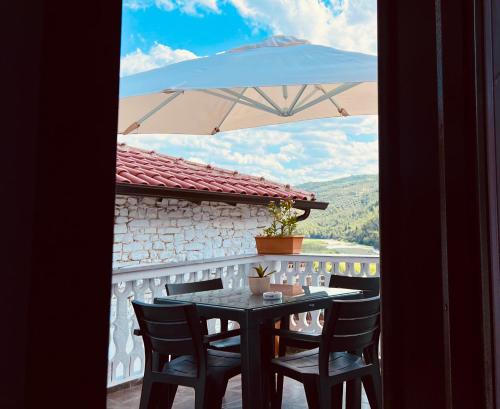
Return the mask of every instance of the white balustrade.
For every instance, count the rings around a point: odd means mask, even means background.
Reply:
[[[127,267],[113,270],[111,300],[110,337],[108,368],[108,387],[142,377],[144,361],[143,343],[139,337],[133,336],[133,331],[137,324],[131,303],[133,299],[145,302],[152,303],[154,298],[166,295],[165,286],[166,282],[175,283],[193,282],[219,277],[223,280],[224,288],[241,288],[247,286],[247,277],[252,274],[252,267],[261,264],[275,271],[272,280],[277,283],[295,283],[318,286],[327,284],[331,274],[354,276],[380,276],[379,256],[305,255],[264,255],[228,257],[208,260],[199,260],[190,262]],[[321,310],[299,314],[291,319],[291,329],[299,331],[307,329],[321,331],[322,315]],[[218,324],[217,320],[209,320],[209,332],[217,331]]]

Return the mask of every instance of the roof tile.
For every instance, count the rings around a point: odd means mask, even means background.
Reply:
[[[118,144],[116,182],[123,184],[160,186],[166,189],[180,189],[206,191],[221,192],[265,197],[290,198],[300,200],[315,200],[314,194],[296,189],[290,186],[269,181],[262,177],[258,177],[242,174],[236,171],[219,168],[213,166],[191,162],[186,160],[132,147],[122,143]]]

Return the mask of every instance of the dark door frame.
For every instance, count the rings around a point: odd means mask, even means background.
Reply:
[[[492,94],[498,70],[492,71],[494,36],[491,31],[499,28],[491,20],[499,5],[499,1],[439,0],[432,2],[407,2],[379,0],[379,39],[381,242],[385,408],[494,408],[494,335],[498,333],[498,318],[492,312],[498,311],[498,284],[497,161],[493,150],[498,134],[494,127],[493,116],[498,113]],[[418,259],[410,257],[418,249]]]
[[[105,408],[111,283],[115,174],[115,162],[119,69],[121,0],[87,1],[80,4],[47,0],[4,2],[0,3],[2,50],[0,67],[2,82],[2,133],[0,169],[1,244],[2,318],[2,381],[0,385],[0,407],[4,409],[19,408]],[[83,182],[89,189],[78,188]]]
[[[482,110],[485,120],[484,130],[486,145],[487,182],[489,219],[490,220],[488,258],[490,270],[489,282],[487,282],[489,293],[491,298],[490,337],[492,347],[490,361],[493,373],[492,394],[496,405],[495,409],[500,409],[500,239],[500,145],[499,138],[500,130],[499,126],[500,122],[500,2],[495,0],[488,0],[484,2],[484,6],[487,11],[484,15],[484,23],[480,26],[484,34],[484,47],[483,51],[484,63],[481,67],[484,77],[484,100]]]
[[[498,219],[498,147],[499,99],[499,0],[447,0],[404,2],[400,0],[379,0],[380,114],[382,290],[383,298],[385,408],[493,408],[492,356],[499,366],[499,351],[493,348],[493,338],[499,334]],[[0,3],[2,47],[2,149],[0,194],[2,210],[2,316],[4,349],[0,401],[1,408],[62,407],[105,408],[107,348],[111,262],[121,3],[117,0],[87,2],[77,5],[41,0]],[[74,189],[83,180],[93,187],[85,191]]]

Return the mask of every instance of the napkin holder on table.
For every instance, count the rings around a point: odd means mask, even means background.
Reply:
[[[283,292],[281,293],[285,296],[291,296],[300,295],[304,293],[304,291],[301,285],[297,284],[271,284],[270,287],[270,291],[279,292]]]

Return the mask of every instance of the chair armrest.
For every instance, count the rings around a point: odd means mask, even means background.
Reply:
[[[305,334],[297,331],[293,331],[282,329],[276,329],[272,328],[274,329],[270,329],[270,333],[275,336],[279,336],[285,339],[291,339],[301,341],[319,343],[321,339],[321,335],[315,335]]]
[[[140,329],[134,329],[133,334],[137,336],[142,336],[142,333]]]
[[[204,343],[208,343],[219,340],[235,336],[240,335],[240,329],[233,329],[235,330],[231,330],[219,333],[208,335],[204,335],[203,340]]]

